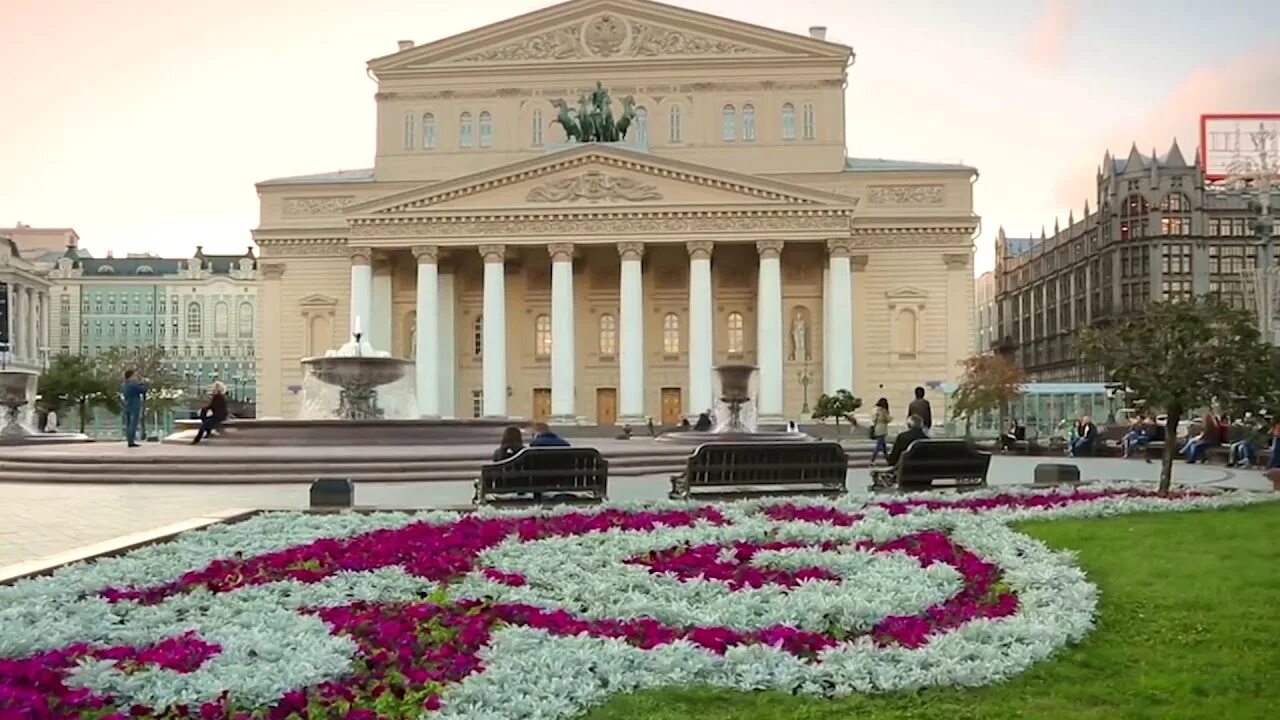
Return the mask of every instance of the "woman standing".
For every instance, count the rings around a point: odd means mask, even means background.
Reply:
[[[882,456],[887,462],[888,454],[887,441],[888,427],[892,419],[889,409],[889,404],[886,398],[882,397],[876,403],[872,421],[871,435],[874,440],[875,444],[871,458],[871,464],[875,463],[877,455]]]

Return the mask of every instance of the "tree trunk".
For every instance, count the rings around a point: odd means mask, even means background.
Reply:
[[[965,418],[965,436],[966,440],[972,440],[971,425],[971,420],[970,416],[966,415]]]
[[[1182,407],[1170,406],[1166,408],[1167,414],[1165,430],[1165,439],[1158,490],[1159,494],[1166,495],[1170,492],[1171,486],[1173,464],[1176,456],[1178,443],[1177,430],[1182,411]]]
[[[86,407],[87,403],[84,398],[80,398],[77,402],[78,407],[79,425],[79,432],[84,435],[86,426]]]

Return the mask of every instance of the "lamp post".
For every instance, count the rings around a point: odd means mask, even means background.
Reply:
[[[809,372],[807,363],[806,361],[798,375],[798,380],[802,388],[803,403],[802,404],[801,413],[806,416],[810,414],[810,407],[808,401],[808,389],[812,381],[812,377]]]

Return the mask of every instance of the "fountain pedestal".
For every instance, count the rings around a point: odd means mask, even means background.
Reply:
[[[89,437],[80,433],[40,433],[22,423],[23,412],[34,403],[38,386],[39,373],[29,370],[11,368],[0,370],[0,445],[65,443],[90,441]]]
[[[721,400],[716,409],[715,427],[710,431],[673,431],[662,434],[658,439],[662,441],[695,444],[715,442],[771,441],[814,441],[812,437],[800,432],[774,431],[758,431],[755,409],[750,397],[750,381],[757,369],[754,365],[743,363],[727,363],[714,368],[721,381]]]

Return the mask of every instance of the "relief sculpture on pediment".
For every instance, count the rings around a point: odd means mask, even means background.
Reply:
[[[614,201],[629,201],[634,202],[656,200],[661,200],[663,196],[656,186],[643,183],[631,178],[613,176],[597,171],[590,171],[581,175],[556,181],[530,189],[525,199],[530,202],[551,203],[569,202],[584,200],[589,202]]]
[[[629,49],[629,54],[644,57],[679,55],[716,55],[759,54],[758,49],[721,39],[703,36],[672,29],[632,22],[631,27],[634,38]]]
[[[500,47],[487,49],[461,58],[460,62],[474,63],[479,62],[543,60],[556,60],[581,58],[586,55],[581,36],[582,29],[580,25],[574,24],[553,29]]]
[[[627,19],[611,13],[604,13],[579,22],[555,28],[502,45],[466,55],[453,61],[465,63],[547,61],[626,56],[638,57],[760,54],[763,50],[724,39]]]

